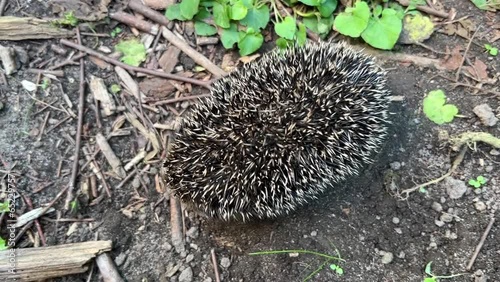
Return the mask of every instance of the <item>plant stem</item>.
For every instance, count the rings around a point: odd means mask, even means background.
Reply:
[[[345,261],[344,259],[337,257],[332,256],[317,252],[313,251],[303,250],[279,250],[275,251],[263,251],[251,253],[248,255],[266,255],[275,254],[294,253],[299,253],[315,255],[321,257],[326,258],[330,260],[334,260]]]

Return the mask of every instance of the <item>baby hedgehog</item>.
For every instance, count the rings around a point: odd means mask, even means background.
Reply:
[[[311,43],[304,46],[272,51],[232,73],[215,81],[211,87],[211,96],[194,105],[186,115],[165,164],[165,179],[171,189],[182,201],[212,217],[226,219],[270,218],[288,213],[309,200],[315,198],[325,189],[359,172],[363,164],[370,163],[372,155],[378,148],[385,136],[388,116],[389,94],[386,84],[385,72],[379,69],[369,57],[352,49],[347,44]]]

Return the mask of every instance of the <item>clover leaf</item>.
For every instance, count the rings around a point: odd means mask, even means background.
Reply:
[[[297,27],[296,22],[294,18],[290,16],[286,16],[283,21],[275,24],[274,28],[276,33],[277,34],[282,37],[289,40],[293,40],[296,32],[297,31]]]
[[[341,13],[335,18],[334,25],[335,29],[340,33],[347,36],[354,37],[359,37],[363,31],[367,28],[370,18],[370,9],[367,3],[362,1],[358,1],[353,7],[348,7],[345,11]]]
[[[423,100],[423,111],[426,116],[432,121],[437,124],[441,125],[442,124],[451,122],[458,113],[458,108],[454,105],[450,104],[446,104],[446,96],[442,90],[435,90],[430,92]]]
[[[263,36],[252,28],[248,28],[246,32],[240,32],[240,39],[238,43],[239,52],[241,56],[245,56],[251,54],[256,51],[261,47],[264,40]]]
[[[497,56],[498,54],[498,48],[494,47],[489,44],[485,44],[484,46],[485,48],[491,56]]]
[[[380,18],[376,17],[371,17],[369,21],[368,25],[361,35],[364,41],[376,48],[385,50],[389,50],[393,48],[397,41],[399,37],[402,30],[402,23],[401,19],[399,19],[395,10],[390,8],[388,8],[383,10]]]

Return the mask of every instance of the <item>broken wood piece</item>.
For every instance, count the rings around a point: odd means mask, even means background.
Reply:
[[[116,156],[111,147],[104,136],[100,133],[99,132],[96,136],[96,142],[99,147],[101,151],[104,155],[106,159],[111,166],[114,172],[121,178],[122,178],[126,177],[126,173],[121,164],[121,161]]]
[[[120,275],[113,261],[107,253],[101,253],[96,259],[96,263],[100,271],[100,273],[103,279],[103,281],[108,282],[124,282],[123,278]]]
[[[104,115],[108,116],[112,115],[116,110],[116,105],[114,100],[110,93],[107,90],[104,80],[95,76],[91,75],[89,87],[95,99],[101,102],[101,105],[103,109]]]
[[[171,45],[166,49],[168,50],[164,51],[159,60],[159,64],[163,70],[167,73],[171,73],[174,69],[178,62],[178,58],[180,54],[181,50],[178,48],[172,45]]]
[[[200,36],[196,38],[196,42],[198,46],[210,45],[214,45],[218,43],[219,41],[218,37],[206,37]]]
[[[0,251],[0,280],[3,281],[34,281],[45,280],[74,274],[83,273],[88,270],[88,263],[95,257],[112,249],[112,241],[90,241],[88,242],[74,243],[48,247],[32,248],[15,249]],[[13,253],[15,256],[15,264],[11,263]]]
[[[109,17],[115,20],[130,26],[133,27],[137,28],[137,29],[157,36],[159,28],[158,25],[151,24],[151,23],[138,18],[131,14],[130,14],[120,11],[112,13],[111,14],[110,12]]]
[[[38,218],[47,213],[50,213],[55,211],[55,209],[54,208],[50,208],[47,210],[44,209],[46,208],[40,207],[25,213],[18,217],[14,227],[18,228],[23,226],[29,222]]]
[[[5,47],[1,45],[0,46],[0,59],[4,68],[6,76],[7,75],[9,75],[17,71],[16,56],[14,49],[11,47]]]
[[[54,23],[54,21],[41,19],[30,17],[21,17],[5,16],[0,18],[0,40],[18,41],[22,40],[43,39],[60,38],[71,37],[75,35],[74,31],[57,27]]]
[[[119,66],[115,66],[115,71],[120,79],[121,79],[128,91],[136,98],[138,102],[144,103],[146,97],[144,93],[140,92],[139,86],[137,83],[130,75],[127,71]]]
[[[44,74],[52,75],[58,77],[63,77],[64,75],[64,71],[60,70],[51,70],[37,69],[31,68],[27,70],[27,72],[39,74],[39,73]]]
[[[141,161],[146,156],[146,152],[145,150],[141,150],[137,155],[124,166],[125,171],[128,171]]]

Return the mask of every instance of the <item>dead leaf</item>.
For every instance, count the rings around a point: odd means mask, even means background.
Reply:
[[[441,64],[445,69],[450,70],[455,70],[459,68],[462,62],[463,58],[463,57],[460,52],[463,48],[460,46],[456,46],[452,51],[450,57],[446,58],[445,59]]]
[[[469,74],[481,81],[486,80],[488,79],[487,66],[485,63],[480,60],[476,58],[473,66],[468,66],[463,68],[469,73]]]
[[[240,61],[244,64],[246,64],[253,61],[259,57],[260,57],[260,54],[253,54],[255,55],[248,56],[244,56],[239,58],[239,62]]]
[[[139,83],[139,89],[149,97],[160,99],[170,96],[172,92],[176,90],[175,86],[170,80],[166,79],[159,78],[153,77],[155,78],[149,78],[145,79]]]

